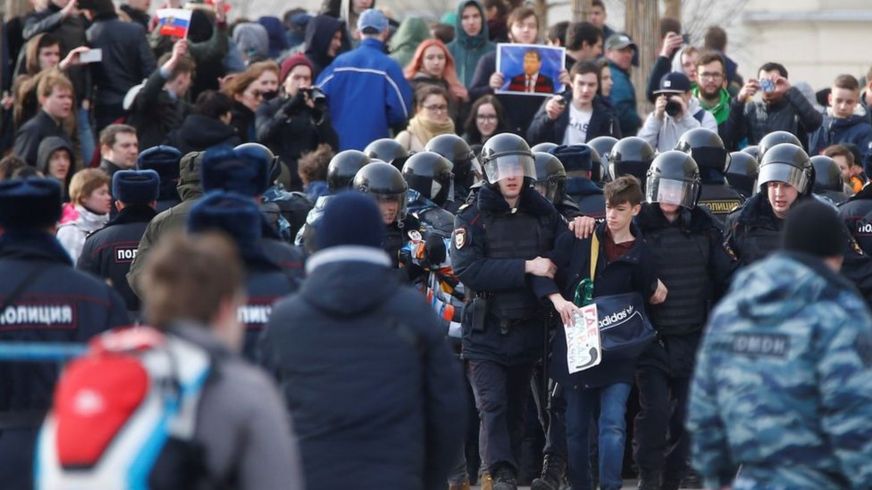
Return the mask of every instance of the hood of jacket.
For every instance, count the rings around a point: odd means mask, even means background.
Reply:
[[[270,45],[268,32],[263,25],[251,22],[238,24],[234,29],[232,35],[232,39],[239,49],[243,53],[250,58],[255,57],[267,57],[269,54],[269,47]]]
[[[603,190],[590,179],[583,177],[567,177],[565,186],[566,194],[573,197],[577,196],[582,197],[590,195],[603,195]]]
[[[334,17],[327,15],[319,15],[312,18],[307,25],[304,37],[304,44],[306,47],[304,53],[314,64],[322,69],[326,67],[332,62],[335,57],[331,57],[327,53],[330,43],[335,33],[339,30],[343,31],[342,39],[343,37],[342,45],[335,55],[338,55],[350,49],[350,44],[344,32],[345,28],[344,22]]]
[[[180,141],[187,143],[191,148],[198,149],[206,149],[225,142],[236,136],[236,131],[234,127],[213,118],[197,114],[192,114],[187,116],[182,125],[178,130],[177,137]]]
[[[459,0],[456,11],[456,17],[454,25],[455,29],[455,41],[465,49],[475,49],[485,45],[489,40],[489,33],[486,14],[482,3],[477,0]],[[462,27],[462,11],[469,6],[474,6],[479,10],[482,20],[482,29],[476,36],[469,36]]]
[[[402,22],[397,31],[390,39],[389,45],[391,53],[404,52],[408,52],[411,57],[421,42],[431,37],[429,28],[424,20],[419,17],[409,17]]]
[[[70,163],[69,176],[73,173],[75,160],[73,150],[71,145],[66,139],[56,136],[49,136],[39,144],[37,156],[37,169],[45,175],[49,176],[49,161],[52,154],[59,149],[64,149],[68,151],[70,158]]]
[[[844,291],[857,291],[850,281],[829,269],[819,258],[799,253],[780,251],[769,257],[738,272],[721,306],[740,312],[742,320],[761,325],[782,323],[787,319],[800,317],[807,308],[823,298],[835,296]]]
[[[192,152],[183,156],[180,161],[180,177],[176,188],[178,192],[179,197],[184,201],[192,200],[201,197],[203,193],[200,174],[203,152]]]
[[[258,19],[258,23],[266,29],[269,40],[269,58],[278,58],[281,53],[288,48],[288,43],[285,30],[280,19],[274,16],[263,16]]]
[[[399,275],[391,267],[391,260],[385,252],[378,248],[357,246],[336,246],[314,253],[308,260],[306,266],[307,278],[299,292],[305,300],[316,308],[333,316],[344,317],[356,316],[372,310],[392,297],[400,285]]]

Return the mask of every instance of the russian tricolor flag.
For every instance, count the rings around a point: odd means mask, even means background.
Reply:
[[[192,11],[185,9],[157,9],[159,33],[161,35],[185,38],[190,26]]]

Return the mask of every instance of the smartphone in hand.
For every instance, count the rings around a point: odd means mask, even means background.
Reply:
[[[761,88],[764,93],[770,93],[775,91],[775,83],[771,79],[765,78],[761,78],[759,82]]]
[[[102,49],[98,48],[94,48],[96,49],[91,49],[79,55],[81,63],[91,63],[102,62]]]

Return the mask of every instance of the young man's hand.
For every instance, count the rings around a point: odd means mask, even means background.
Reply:
[[[534,259],[525,261],[525,273],[527,273],[535,276],[553,278],[556,272],[556,267],[553,262],[549,259],[541,257],[537,257]]]
[[[587,239],[593,234],[596,224],[596,219],[586,216],[580,216],[573,219],[569,224],[569,228],[575,235],[578,239]]]
[[[573,323],[575,314],[578,309],[573,303],[565,299],[558,293],[552,293],[549,297],[555,309],[560,316],[563,325],[570,325]]]
[[[550,120],[554,120],[558,119],[565,109],[566,106],[565,101],[562,96],[556,96],[549,99],[545,106],[546,114]]]
[[[668,290],[666,286],[658,279],[657,283],[657,287],[655,291],[650,298],[649,301],[650,304],[655,305],[663,303],[666,299],[668,294]]]
[[[497,90],[503,85],[504,81],[504,75],[500,72],[496,72],[492,74],[489,80],[489,85],[492,89]]]
[[[737,95],[737,100],[742,103],[748,102],[746,101],[755,95],[760,89],[759,82],[755,79],[748,79],[740,91]]]

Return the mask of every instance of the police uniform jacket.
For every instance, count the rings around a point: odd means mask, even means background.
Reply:
[[[257,342],[270,317],[274,303],[283,297],[297,290],[299,286],[302,268],[292,271],[282,268],[262,254],[243,257],[246,273],[246,304],[239,308],[239,320],[246,326],[243,355],[248,359],[254,362],[257,358]]]
[[[674,223],[667,220],[657,204],[644,203],[636,220],[648,245],[660,279],[669,290],[665,302],[657,305],[649,305],[650,319],[658,334],[659,342],[654,342],[639,360],[639,365],[651,365],[677,377],[691,377],[693,370],[693,364],[699,340],[710,310],[725,291],[736,264],[724,246],[722,234],[713,216],[705,209],[698,206],[690,210],[682,209]]]
[[[740,206],[746,200],[741,194],[726,184],[721,176],[721,183],[702,183],[701,188],[700,195],[698,204],[707,208],[715,218],[718,226],[723,227],[726,219],[729,214]]]
[[[701,347],[690,393],[687,427],[692,434],[693,465],[704,477],[706,489],[732,485],[737,488],[867,488],[872,479],[872,426],[868,422],[872,416],[872,317],[853,285],[826,267],[820,259],[796,253],[780,252],[738,273],[729,292],[714,310]],[[743,466],[736,482],[736,466]]]
[[[0,295],[3,299],[34,271],[39,270],[38,275],[14,303],[0,314],[0,341],[55,342],[85,342],[91,337],[105,330],[128,323],[129,319],[122,299],[102,281],[72,269],[69,257],[54,237],[36,232],[25,235],[8,231],[0,240],[0,276],[5,278],[0,284]],[[5,363],[0,363],[0,412],[12,410],[45,409],[49,406],[59,366],[51,364]]]
[[[86,240],[77,263],[77,268],[109,281],[111,286],[120,294],[130,312],[137,312],[140,308],[140,301],[127,283],[126,276],[131,264],[136,256],[140,240],[148,224],[157,213],[151,207],[143,205],[125,207],[103,228],[90,235]]]
[[[275,305],[261,342],[261,359],[270,372],[274,372],[292,415],[303,458],[306,486],[310,490],[397,488],[417,490],[442,488],[465,434],[465,401],[459,369],[447,346],[437,318],[419,292],[402,284],[384,251],[370,247],[330,247],[311,256],[307,264],[308,277],[299,291]]]
[[[594,283],[593,298],[635,292],[639,293],[645,304],[657,288],[657,274],[654,261],[638,227],[631,225],[631,231],[635,238],[635,243],[624,255],[613,262],[609,262],[605,249],[606,223],[599,223],[594,229],[599,241],[599,252]],[[633,383],[636,360],[605,360],[595,367],[570,375],[567,366],[566,339],[561,327],[552,338],[549,374],[560,383],[588,388],[606,386],[617,383]],[[553,251],[548,254],[558,268],[554,288],[540,290],[543,299],[552,293],[559,292],[568,300],[573,300],[577,286],[583,280],[589,277],[592,239],[577,239],[572,233],[565,233],[558,239]]]
[[[535,361],[540,355],[544,334],[546,310],[533,288],[553,287],[553,280],[525,274],[525,261],[546,255],[553,247],[557,237],[568,230],[553,205],[531,187],[523,187],[516,209],[511,209],[497,189],[487,184],[479,191],[474,205],[464,208],[456,218],[450,255],[453,269],[468,291],[468,298],[476,298],[476,305],[486,304],[484,321],[473,326],[473,309],[469,305],[464,309],[462,350],[463,358],[494,361],[506,365],[524,364]]]
[[[839,213],[860,248],[867,254],[872,253],[872,186],[867,185],[856,194],[839,206]]]
[[[597,219],[603,219],[605,216],[605,197],[602,189],[589,179],[581,177],[568,177],[566,181],[566,192],[568,196],[577,203],[579,211],[582,215],[591,217]]]

